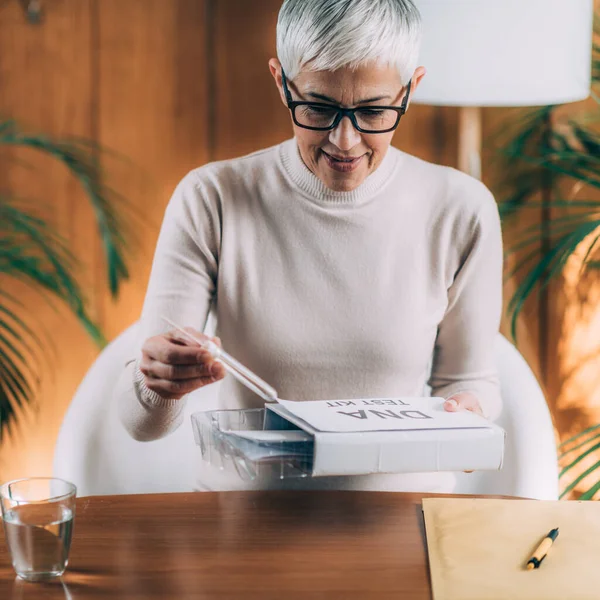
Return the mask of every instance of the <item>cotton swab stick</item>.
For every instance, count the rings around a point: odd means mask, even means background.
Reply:
[[[276,402],[278,398],[277,391],[265,381],[226,352],[216,344],[210,340],[201,340],[178,325],[166,317],[162,316],[163,320],[189,340],[194,342],[206,350],[217,360],[222,363],[225,369],[249,389],[268,402]]]

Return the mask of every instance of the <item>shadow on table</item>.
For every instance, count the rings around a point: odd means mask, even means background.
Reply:
[[[63,577],[43,582],[28,582],[16,577],[13,583],[12,594],[8,600],[42,600],[46,599],[59,600],[76,600],[83,596],[90,597],[90,593],[102,595],[109,592],[108,588],[102,589],[102,572],[89,569],[68,569]]]
[[[76,598],[72,589],[61,578],[44,582],[35,582],[37,583],[28,582],[16,577],[13,583],[11,600],[42,600],[45,598],[72,600]]]

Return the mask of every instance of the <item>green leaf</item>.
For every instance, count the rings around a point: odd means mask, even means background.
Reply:
[[[598,234],[592,241],[588,249],[587,250],[582,262],[581,269],[582,271],[591,264],[595,263],[589,259],[593,256],[595,250],[597,245],[600,240],[600,234]]]
[[[551,208],[571,208],[580,209],[595,208],[595,212],[600,212],[600,201],[592,200],[552,200],[549,202],[545,202],[529,200],[526,205],[522,206],[523,209],[538,209],[544,206],[548,206]],[[539,189],[534,191],[538,193]]]
[[[594,496],[600,489],[600,481],[598,481],[592,488],[586,492],[582,494],[579,498],[580,501],[592,500]]]
[[[14,359],[23,365],[27,365],[27,358],[20,349],[18,345],[21,341],[20,337],[13,335],[12,339],[3,333],[1,329],[8,329],[9,331],[15,331],[0,320],[0,353],[3,347],[8,354],[12,354]]]
[[[98,327],[89,316],[85,297],[77,280],[78,262],[70,251],[68,242],[52,227],[36,214],[40,204],[39,200],[29,201],[0,195],[0,347],[0,438],[13,421],[18,407],[33,400],[34,389],[32,385],[38,381],[36,368],[40,360],[48,360],[48,352],[44,350],[45,345],[35,331],[28,323],[32,317],[22,318],[24,308],[19,300],[5,292],[11,278],[22,281],[31,287],[67,304],[88,333],[100,345],[107,343]],[[122,281],[129,276],[125,260],[126,240],[129,234],[122,222],[122,215],[127,209],[135,217],[135,212],[127,200],[106,185],[99,159],[108,153],[90,140],[74,138],[58,140],[45,135],[34,135],[23,132],[14,120],[0,121],[0,146],[28,148],[45,154],[63,164],[78,181],[93,209],[106,260],[107,281],[112,294],[116,295]]]
[[[516,275],[536,258],[540,256],[540,251],[537,246],[535,249],[519,259],[515,264],[512,269],[507,271],[504,277],[505,281],[512,279]]]
[[[580,454],[574,459],[570,463],[563,467],[559,473],[559,478],[564,476],[565,474],[589,455],[596,451],[600,448],[600,443],[597,443]]]
[[[573,232],[563,237],[544,255],[540,259],[524,278],[509,302],[508,311],[512,315],[511,324],[511,333],[516,341],[517,318],[526,300],[537,286],[539,290],[543,289],[549,282],[563,267],[566,261],[589,234],[597,229],[599,223],[594,222],[581,225]]]
[[[28,241],[26,247],[20,244],[0,253],[0,268],[10,276],[20,279],[33,286],[40,286],[51,292],[69,305],[84,327],[97,343],[104,346],[105,340],[98,328],[89,317],[85,308],[85,298],[72,272],[75,260],[59,236],[44,223],[25,213],[6,198],[0,205],[0,218],[5,223],[9,223],[15,233]],[[31,248],[32,252],[24,251]]]
[[[26,134],[20,131],[15,122],[11,121],[0,125],[0,145],[19,146],[33,149],[49,155],[65,165],[79,182],[91,203],[98,225],[98,231],[104,247],[110,289],[113,296],[117,294],[120,281],[128,277],[128,272],[124,261],[123,246],[124,234],[117,212],[111,201],[111,195],[104,183],[102,172],[99,166],[98,158],[102,153],[102,148],[91,142],[84,144],[76,139],[54,140],[47,136]]]
[[[0,441],[1,441],[4,428],[14,419],[17,406],[22,406],[24,402],[31,402],[32,398],[32,389],[28,384],[23,382],[23,376],[10,357],[0,350],[0,409],[2,416],[2,428],[0,428]]]
[[[567,225],[566,231],[570,228],[572,231],[574,227],[594,221],[600,226],[600,209],[598,212],[594,211],[594,212],[589,211],[585,214],[569,214],[564,216],[554,217],[549,223],[537,223],[529,226],[520,231],[521,236],[522,235],[536,231],[540,236],[546,231],[553,233],[565,230],[564,225]]]
[[[0,441],[4,431],[14,419],[15,413],[15,408],[33,400],[33,390],[30,382],[38,383],[37,366],[48,357],[41,353],[41,342],[35,332],[17,315],[8,307],[7,302],[17,305],[21,303],[9,294],[0,290],[0,425]]]
[[[38,347],[42,347],[42,343],[39,337],[33,329],[27,325],[28,324],[10,308],[8,307],[8,303],[15,305],[22,309],[24,308],[23,303],[10,294],[4,291],[0,287],[0,298],[4,298],[4,303],[0,300],[0,314],[3,314],[14,323],[16,327],[21,328],[28,338],[32,339]]]
[[[33,391],[31,386],[24,375],[21,368],[9,354],[0,347],[0,369],[3,374],[3,379],[6,378],[16,387],[19,392],[15,398],[19,403],[21,398],[29,398]]]
[[[564,488],[559,497],[561,499],[574,489],[578,484],[588,476],[600,468],[600,460],[599,460],[585,471],[574,479],[569,485]]]
[[[558,252],[560,248],[556,247],[541,258],[520,284],[509,302],[508,309],[508,313],[512,314],[511,323],[511,334],[516,341],[517,339],[517,318],[527,299],[537,285],[540,285],[543,278]]]
[[[587,434],[600,429],[600,424],[596,424],[576,434],[575,435],[559,444],[558,449],[564,449],[565,446],[587,435]]]

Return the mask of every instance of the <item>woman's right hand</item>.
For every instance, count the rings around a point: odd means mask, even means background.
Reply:
[[[150,338],[142,345],[142,358],[139,365],[139,369],[144,376],[147,387],[165,399],[180,399],[185,395],[197,389],[222,379],[225,375],[225,369],[219,361],[214,359],[210,353],[193,342],[188,340],[177,331],[167,333]],[[191,328],[184,328],[190,333],[201,340],[210,340],[211,338]],[[216,337],[211,340],[220,346],[220,339]]]

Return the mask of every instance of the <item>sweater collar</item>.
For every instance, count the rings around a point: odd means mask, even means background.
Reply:
[[[373,198],[387,183],[396,169],[399,153],[395,148],[390,147],[378,168],[366,178],[364,182],[354,190],[348,192],[334,191],[325,186],[322,181],[311,172],[302,160],[296,140],[295,138],[281,144],[280,155],[285,170],[292,181],[298,187],[311,199],[321,203],[351,205],[361,204]]]

